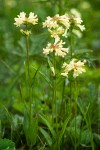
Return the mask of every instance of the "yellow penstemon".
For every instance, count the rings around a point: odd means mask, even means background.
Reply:
[[[81,73],[85,72],[85,70],[84,66],[86,62],[86,60],[82,61],[79,60],[78,62],[76,59],[72,59],[69,64],[68,64],[64,62],[62,68],[64,68],[63,74],[62,72],[61,75],[67,77],[68,77],[68,73],[71,71],[73,71],[73,77],[75,78],[81,74]]]
[[[70,13],[71,14],[65,14],[61,16],[58,14],[53,17],[48,16],[44,23],[43,24],[43,28],[46,27],[47,27],[50,34],[53,39],[54,37],[54,43],[48,43],[46,48],[43,48],[43,54],[45,55],[49,55],[51,53],[55,53],[55,56],[58,56],[65,57],[68,52],[69,52],[69,48],[63,48],[63,47],[65,43],[61,38],[62,36],[67,37],[68,35],[68,30],[73,26],[72,32],[78,36],[80,39],[82,35],[81,32],[85,30],[85,26],[83,24],[82,26],[83,19],[82,21],[80,13],[75,9],[72,9]],[[81,74],[81,73],[85,72],[84,63],[85,65],[85,59],[83,62],[80,60],[76,60],[77,59],[73,58],[68,65],[65,61],[62,67],[65,70],[60,74],[63,76],[68,77],[68,73],[73,70],[73,77],[75,78]]]
[[[69,48],[64,48],[65,42],[60,38],[63,36],[67,37],[68,30],[69,30],[72,25],[73,25],[73,30],[71,31],[80,37],[81,37],[81,32],[79,31],[84,31],[85,29],[84,25],[82,25],[82,21],[80,13],[78,12],[74,9],[72,9],[70,14],[66,14],[59,16],[61,15],[57,14],[53,17],[48,16],[44,23],[43,24],[43,28],[46,27],[48,28],[48,31],[53,39],[54,39],[54,42],[52,43],[48,43],[46,48],[43,48],[43,54],[45,55],[49,55],[51,53],[55,53],[55,56],[65,57],[68,52],[69,52]],[[20,12],[20,13],[15,19],[14,17],[15,23],[13,24],[17,26],[15,27],[21,27],[20,32],[25,35],[28,36],[31,34],[31,30],[28,30],[27,28],[28,24],[30,24],[34,25],[38,23],[38,20],[37,15],[36,15],[32,12],[30,12],[28,17],[26,17],[26,13],[24,12]],[[73,69],[74,70],[73,77],[77,77],[80,73],[85,72],[85,69],[83,69],[84,65],[80,65],[80,67],[79,68],[76,64],[84,64],[85,62],[86,61],[81,62],[80,60],[76,62],[75,63],[75,59],[72,59],[70,63],[66,65],[66,68],[68,69],[64,69],[63,73],[60,74],[67,77],[68,77],[68,72],[72,70]],[[71,65],[73,62],[73,66],[77,66],[77,69],[73,68],[71,69]],[[26,29],[23,29],[23,26],[26,26]],[[70,69],[67,68],[69,67]]]
[[[21,27],[20,32],[25,35],[28,36],[31,34],[31,31],[26,29],[23,29],[23,26],[26,26],[26,28],[29,24],[34,25],[38,23],[38,20],[37,15],[36,15],[32,12],[30,12],[28,17],[26,17],[26,13],[24,12],[20,12],[19,16],[18,14],[16,18],[14,18],[15,22],[14,25],[17,27]]]
[[[43,54],[46,55],[51,54],[49,53],[54,52],[56,56],[58,56],[65,57],[65,56],[68,52],[68,48],[64,48],[63,45],[66,43],[59,37],[62,36],[64,34],[65,30],[65,28],[69,29],[70,24],[69,23],[69,19],[67,15],[66,14],[61,16],[60,17],[58,13],[57,15],[56,15],[53,17],[48,16],[46,20],[45,21],[44,23],[43,21],[43,28],[46,27],[47,27],[50,34],[53,39],[54,37],[54,43],[48,43],[46,48],[43,48]]]

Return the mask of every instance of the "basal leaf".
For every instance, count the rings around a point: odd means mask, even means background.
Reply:
[[[41,133],[42,133],[48,144],[50,147],[52,144],[52,139],[48,133],[47,131],[40,127],[39,129]]]
[[[30,120],[30,118],[28,114],[29,113],[25,113],[23,125],[24,131],[26,138],[28,146],[31,146],[29,145],[33,146],[36,142],[36,140],[38,132],[38,118],[36,117],[37,118],[32,118],[32,120]]]
[[[0,150],[15,150],[15,146],[14,142],[8,139],[0,139]]]
[[[54,139],[56,138],[56,134],[51,124],[46,118],[46,117],[40,115],[40,117],[46,126],[47,126],[51,133]]]
[[[60,148],[61,141],[63,136],[66,129],[66,127],[70,119],[70,115],[64,122],[62,126],[62,129],[59,135],[58,140],[58,144]]]

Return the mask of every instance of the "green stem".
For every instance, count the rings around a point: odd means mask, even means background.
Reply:
[[[56,132],[58,136],[58,129],[57,125],[58,121],[57,114],[57,107],[56,94],[56,64],[55,53],[53,53],[53,64],[55,72],[55,76],[53,76],[53,117],[55,117],[56,128]],[[54,121],[54,118],[53,119]]]
[[[76,102],[78,98],[77,88],[76,79],[75,81],[75,90],[76,88],[75,93],[75,142],[74,149],[76,150],[77,148],[76,134],[76,123],[77,109],[77,103]],[[70,60],[72,60],[73,56],[73,37],[72,33],[73,27],[71,27],[70,32]],[[70,81],[70,112],[71,114],[71,110],[72,96],[72,91],[73,93],[72,88],[72,81]]]
[[[54,54],[54,67],[55,71],[54,82],[54,95],[55,105],[55,109],[56,121],[56,132],[57,130],[57,108],[56,95],[56,66],[55,53]]]
[[[27,68],[28,74],[27,78],[28,88],[28,95],[30,107],[29,106],[30,110],[30,121],[31,123],[32,115],[32,106],[31,95],[30,82],[30,73],[29,64],[30,66],[29,57],[29,40],[27,35],[26,38],[26,43],[27,57]]]
[[[73,49],[73,41],[72,32],[72,28],[71,26],[70,33],[70,61],[72,59]],[[70,107],[70,112],[71,114],[71,109],[72,97],[72,81],[70,79],[70,99],[69,103]]]
[[[62,99],[61,104],[60,113],[64,115],[66,116],[66,108],[65,95],[65,81],[64,79],[63,83],[62,87],[63,85],[62,90]],[[63,111],[62,112],[63,109],[65,110]],[[62,113],[64,112],[64,114]],[[64,105],[64,108],[63,107]]]
[[[29,65],[29,45],[28,36],[26,36],[26,44],[27,56],[27,63],[28,75],[28,80],[30,80]]]
[[[26,62],[27,66],[27,81],[28,91],[29,105],[29,114],[30,120],[30,124],[31,126],[32,118],[32,104],[31,91],[30,78],[30,66],[29,53],[29,39],[27,35],[26,38],[26,44],[27,58],[27,64]],[[29,145],[29,150],[32,150],[32,144]]]
[[[73,41],[72,32],[72,28],[71,26],[70,33],[70,59],[72,59],[73,55]]]
[[[77,106],[78,94],[78,88],[77,81],[76,78],[74,84],[75,82],[75,95],[74,93],[75,101],[75,150],[77,149],[77,145],[76,136],[76,130],[77,126],[76,128],[76,122],[77,110]]]

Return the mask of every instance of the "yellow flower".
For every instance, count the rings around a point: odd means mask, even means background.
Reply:
[[[68,77],[68,72],[65,72],[60,74],[63,75],[61,76]]]
[[[56,38],[60,35],[64,33],[64,28],[63,27],[59,27],[55,29],[51,30],[52,29],[48,29],[49,33],[50,31],[51,37]]]
[[[43,22],[43,28],[46,27],[51,29],[52,28],[57,28],[58,27],[57,20],[58,20],[56,16],[56,18],[51,18],[53,17],[48,16],[45,22]]]
[[[47,47],[43,49],[43,53],[46,55],[47,55],[52,52],[55,52],[55,55],[58,56],[64,57],[66,54],[67,52],[68,54],[68,49],[70,48],[63,48],[63,45],[66,43],[61,40],[59,39],[61,38],[56,37],[58,38],[55,38],[54,44],[48,43]]]
[[[73,16],[78,17],[80,18],[81,16],[80,12],[78,10],[74,8],[73,7],[70,11]]]
[[[74,8],[73,7],[70,11],[70,15],[68,15],[69,19],[70,25],[73,25],[73,29],[74,27],[78,27],[81,31],[85,30],[85,27],[86,26],[82,25],[83,20],[81,18],[81,14]]]
[[[50,28],[48,29],[55,28],[53,29],[57,28],[62,25],[63,26],[67,28],[68,30],[70,26],[69,18],[68,15],[64,14],[66,15],[59,16],[59,14],[57,14],[53,17],[48,16],[45,22],[43,22],[43,27],[45,27]]]
[[[53,66],[49,68],[52,70],[50,71],[54,74],[52,75],[55,76],[55,70]]]
[[[73,76],[75,79],[78,75],[79,77],[79,74],[84,73],[82,72],[86,72],[85,71],[84,65],[85,61],[81,62],[82,61],[77,61],[79,62],[74,63],[74,69],[73,67],[74,71]]]
[[[26,30],[21,29],[20,32],[25,35],[28,36],[32,33],[30,32],[32,31]]]
[[[18,18],[14,18],[15,22],[14,24],[18,27],[19,26],[25,22],[26,19],[25,15],[26,17],[26,13],[22,12],[21,11],[19,15],[18,16],[17,14]]]
[[[68,73],[73,70],[73,77],[75,78],[81,74],[81,73],[85,72],[85,70],[84,65],[86,61],[84,60],[83,62],[79,60],[79,61],[76,62],[76,59],[72,59],[69,64],[65,63],[63,64],[62,68],[64,68],[64,72],[60,74],[63,76],[64,76],[68,77]]]
[[[27,22],[33,24],[33,25],[37,24],[38,20],[37,15],[34,15],[34,13],[30,12]]]
[[[34,15],[34,13],[30,12],[29,17],[26,17],[26,13],[24,12],[20,12],[19,16],[18,14],[17,17],[18,18],[14,18],[15,22],[14,24],[18,27],[20,27],[23,23],[23,25],[32,24],[34,25],[37,24],[38,20],[37,15]]]

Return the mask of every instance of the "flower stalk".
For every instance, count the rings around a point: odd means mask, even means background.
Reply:
[[[20,27],[21,28],[20,31],[24,36],[25,34],[26,40],[26,61],[25,66],[26,64],[25,68],[26,74],[27,87],[28,91],[27,89],[27,94],[29,105],[28,109],[27,110],[27,114],[25,111],[24,118],[25,125],[23,122],[23,126],[27,142],[28,146],[29,146],[29,150],[32,150],[32,146],[35,145],[32,143],[34,143],[32,138],[33,138],[31,134],[31,132],[29,136],[28,131],[30,132],[30,130],[32,127],[33,118],[31,117],[33,117],[32,108],[32,99],[31,84],[30,69],[30,65],[29,50],[29,35],[31,34],[31,30],[29,30],[29,26],[27,25],[31,25],[29,24],[33,25],[37,24],[38,20],[37,15],[33,15],[35,14],[32,12],[30,12],[28,17],[26,17],[26,13],[25,12],[21,12],[18,16],[17,14],[17,18],[14,19],[15,21],[14,25],[16,25],[16,27]],[[27,126],[26,124],[27,121]],[[24,27],[26,28],[23,28]]]
[[[27,67],[27,78],[26,76],[27,80],[28,92],[29,105],[30,104],[29,108],[30,110],[29,109],[30,113],[30,123],[32,119],[32,102],[31,93],[30,80],[30,66],[29,53],[29,38],[30,37],[26,36],[26,45],[27,59],[26,63]]]

